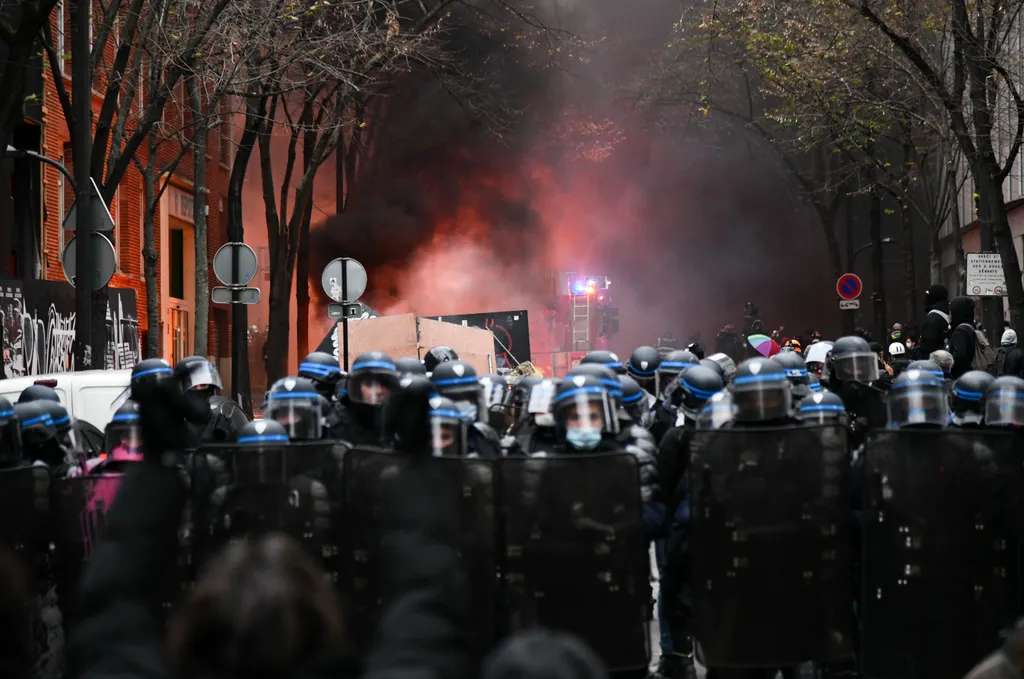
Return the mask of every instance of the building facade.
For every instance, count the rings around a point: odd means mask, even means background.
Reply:
[[[109,209],[116,228],[111,235],[118,266],[109,287],[134,291],[138,332],[137,343],[144,355],[151,332],[159,335],[160,356],[172,362],[193,353],[195,344],[196,285],[193,211],[192,152],[187,150],[172,174],[163,177],[168,183],[156,211],[155,230],[156,250],[159,255],[157,287],[160,327],[149,328],[143,248],[145,201],[142,173],[134,162],[119,184]],[[56,168],[31,159],[5,160],[5,173],[10,177],[12,212],[17,220],[10,261],[0,273],[0,279],[53,281],[71,288],[63,273],[63,252],[73,233],[61,227],[75,197],[71,185]],[[74,175],[71,140],[51,68],[40,57],[29,86],[39,105],[26,105],[26,120],[11,141],[18,149],[34,151],[62,164]],[[211,262],[218,247],[226,241],[226,192],[234,150],[230,120],[207,133],[207,252],[210,263],[210,288],[215,284]],[[230,361],[222,360],[230,354],[229,309],[210,304],[208,352],[226,372]],[[60,0],[50,19],[58,53],[65,54],[70,47],[72,0]],[[178,88],[157,128],[176,129],[191,120],[187,109],[177,103],[185,100],[183,87]],[[157,167],[168,166],[181,150],[177,142],[167,140],[158,147]],[[61,80],[70,92],[71,60],[65,60]],[[133,109],[134,115],[142,114],[147,92],[141,92]],[[108,40],[107,51],[112,59],[119,38],[116,34]],[[141,164],[146,165],[148,145],[144,143],[136,155]],[[98,117],[103,95],[94,91],[93,110]]]

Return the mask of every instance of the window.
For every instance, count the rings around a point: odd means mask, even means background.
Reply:
[[[60,217],[58,227],[58,261],[62,261],[63,253],[66,242],[66,233],[63,226],[64,220],[73,203],[75,198],[71,183],[67,181],[64,175],[60,172],[59,187],[59,213]],[[60,161],[74,177],[74,167],[70,143],[64,143]]]
[[[184,299],[184,231],[180,229],[170,229],[169,234],[169,298]]]
[[[64,57],[65,53],[65,31],[66,27],[65,20],[65,0],[58,0],[56,7],[56,31],[54,36],[55,48],[59,61],[59,70],[62,75],[66,73]]]
[[[231,111],[232,107],[230,99],[225,97],[221,102],[218,128],[219,136],[219,156],[220,164],[226,168],[230,168],[233,161],[234,149],[232,134],[233,127],[233,123]]]

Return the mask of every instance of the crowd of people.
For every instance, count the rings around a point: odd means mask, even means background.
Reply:
[[[685,349],[639,347],[624,361],[610,351],[592,351],[564,377],[480,375],[448,347],[434,347],[421,359],[366,352],[345,372],[329,354],[314,352],[267,392],[262,418],[251,421],[221,391],[220,377],[208,359],[192,356],[173,367],[159,358],[140,362],[105,431],[102,451],[86,450],[54,390],[38,385],[26,389],[13,405],[0,399],[0,485],[17,475],[54,485],[99,477],[124,477],[64,616],[66,677],[260,677],[393,676],[591,679],[613,672],[641,676],[647,667],[615,665],[615,656],[647,657],[647,637],[636,629],[656,620],[661,653],[655,674],[664,679],[687,679],[703,664],[710,678],[794,675],[798,664],[812,662],[823,672],[905,679],[934,674],[959,677],[991,650],[976,676],[1018,676],[1016,648],[1024,642],[1011,628],[1021,610],[1019,558],[1024,512],[1002,489],[1024,477],[1001,451],[1018,454],[1024,418],[1024,380],[1014,332],[1007,329],[998,351],[984,345],[968,297],[947,302],[944,288],[928,289],[929,312],[917,342],[893,327],[885,347],[861,336],[780,338],[755,355],[705,354],[697,341]],[[292,512],[309,495],[314,506],[332,478],[317,476],[301,487],[268,471],[286,447],[325,442],[346,455],[380,455],[409,461],[387,485],[386,517],[379,528],[383,589],[372,644],[360,644],[324,561],[269,523],[264,534],[248,525],[199,568],[188,593],[167,618],[161,609],[169,569],[178,557],[183,513],[199,534],[198,507],[189,503],[202,469],[233,478],[210,489],[285,485],[287,494],[251,495]],[[466,546],[466,481],[447,472],[444,461],[463,460],[498,476],[515,476],[526,459],[554,479],[560,460],[579,461],[577,485],[598,484],[618,524],[595,526],[592,510],[574,496],[521,503],[495,492],[485,516],[495,527],[488,543],[498,556],[483,578],[502,583],[493,618],[507,621],[482,665],[471,647],[473,602],[464,571],[475,550]],[[861,629],[890,583],[877,564],[898,563],[901,583],[926,557],[901,553],[903,542],[961,544],[959,530],[972,522],[992,550],[977,568],[921,583],[923,597],[944,588],[995,591],[1004,601],[921,624],[942,634],[964,634],[956,649],[924,649],[929,642],[897,629],[883,641]],[[598,620],[612,634],[593,636],[594,622],[535,602],[558,593],[529,588],[511,562],[528,541],[559,526],[573,537],[547,569],[599,562],[596,579],[566,572],[567,591],[636,603],[624,618]],[[965,441],[984,478],[963,471],[957,480],[965,497],[1000,498],[961,506],[962,518],[931,522],[928,506],[905,504],[904,486],[941,478]],[[16,544],[7,544],[5,591],[9,676],[29,676],[36,666],[18,573]],[[659,593],[653,608],[646,587],[606,571],[643,560],[654,547]],[[524,630],[517,594],[527,587],[532,630]],[[501,522],[511,516],[527,527],[521,541]],[[882,514],[905,520],[894,543]],[[762,330],[750,304],[745,332]],[[572,486],[525,484],[527,493]],[[615,472],[598,481],[601,459]],[[891,468],[894,447],[907,456]],[[879,597],[861,596],[878,582]],[[788,605],[808,616],[786,617]],[[259,462],[247,473],[246,455]]]

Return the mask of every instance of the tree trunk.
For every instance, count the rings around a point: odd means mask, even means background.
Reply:
[[[156,249],[155,222],[157,204],[156,191],[157,174],[155,166],[157,154],[156,134],[149,138],[149,155],[146,168],[143,174],[144,196],[143,253],[146,294],[147,334],[146,358],[161,358],[161,308],[158,285],[159,267],[159,257]]]
[[[309,235],[311,223],[313,202],[311,197],[306,203],[300,227],[296,265],[297,338],[297,352],[300,359],[309,352],[309,306],[310,302],[309,285],[310,272],[309,249]],[[307,106],[302,119],[306,130],[303,135],[303,175],[308,172],[315,150],[316,134],[313,129],[312,110]],[[339,144],[339,150],[343,147]]]
[[[986,155],[982,160],[979,175],[976,179],[978,192],[981,196],[981,200],[986,202],[988,216],[991,220],[996,249],[1001,259],[1009,304],[1010,326],[1019,332],[1024,331],[1020,325],[1024,312],[1024,284],[1022,284],[1021,269],[1014,247],[1004,198],[1001,185],[997,178],[1000,169],[992,156]],[[990,333],[998,329],[989,328]]]
[[[287,375],[287,364],[289,345],[290,296],[293,270],[288,267],[286,245],[282,245],[277,248],[277,252],[272,252],[273,264],[271,275],[269,310],[269,330],[267,340],[269,346],[266,363],[268,386]]]
[[[869,214],[871,241],[874,245],[871,249],[873,295],[872,293],[874,331],[872,335],[876,338],[883,338],[887,332],[885,283],[884,276],[884,255],[882,239],[882,213],[881,200],[877,187],[871,190],[869,206]]]
[[[196,303],[194,337],[194,355],[209,356],[208,338],[209,320],[209,260],[207,250],[208,237],[207,218],[207,122],[195,78],[189,77],[186,82],[190,108],[192,109],[192,134],[194,199],[193,204],[195,277],[195,297]]]

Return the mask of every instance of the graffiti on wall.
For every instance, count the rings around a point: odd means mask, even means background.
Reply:
[[[10,378],[75,370],[75,337],[76,325],[74,289],[60,282],[0,280],[0,328],[3,350],[3,378]],[[141,352],[134,290],[111,289],[107,311],[107,331],[108,345],[106,367],[131,367],[141,359]],[[81,367],[87,369],[94,366],[90,365]]]

